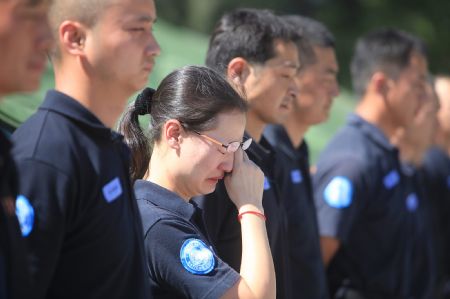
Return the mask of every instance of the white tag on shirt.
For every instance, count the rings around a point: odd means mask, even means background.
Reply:
[[[265,191],[270,189],[271,187],[271,185],[267,177],[265,177],[264,180],[264,189]]]
[[[118,177],[116,177],[108,183],[102,188],[103,195],[105,199],[108,203],[110,203],[118,198],[122,193],[122,187],[120,181]]]

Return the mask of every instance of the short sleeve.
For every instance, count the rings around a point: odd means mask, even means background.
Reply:
[[[336,162],[331,164],[318,164],[317,171],[313,176],[314,192],[319,230],[320,235],[336,238],[345,243],[350,235],[353,226],[358,219],[362,208],[365,204],[368,191],[365,187],[363,175],[365,166],[362,162],[352,159],[336,159]]]
[[[151,276],[159,286],[170,292],[174,292],[186,298],[219,298],[235,285],[240,278],[239,274],[219,258],[205,239],[189,224],[177,219],[163,219],[155,223],[145,236],[145,248],[147,259],[148,268]]]
[[[224,184],[223,180],[219,182],[219,183],[214,192],[206,195],[195,197],[193,200],[203,212],[208,237],[211,241],[220,257],[235,270],[239,271],[241,263],[242,252],[241,229],[239,221],[237,221],[238,212],[235,206],[229,197]]]

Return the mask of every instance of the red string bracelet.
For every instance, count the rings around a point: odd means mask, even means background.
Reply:
[[[243,212],[239,214],[238,215],[238,220],[241,221],[243,215],[248,214],[256,215],[257,216],[261,218],[265,221],[266,221],[266,216],[262,213],[255,211],[247,211]]]

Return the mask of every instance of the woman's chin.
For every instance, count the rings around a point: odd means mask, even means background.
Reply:
[[[217,180],[207,180],[207,183],[203,186],[202,191],[203,195],[209,194],[214,192],[217,186]]]

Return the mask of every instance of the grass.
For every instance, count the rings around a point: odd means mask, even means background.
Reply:
[[[156,87],[163,78],[170,72],[176,68],[190,64],[203,65],[208,43],[208,37],[204,35],[182,28],[176,27],[159,20],[155,28],[155,35],[162,49],[161,54],[157,59],[157,62],[149,81],[149,86]],[[18,94],[9,96],[0,103],[0,120],[12,126],[17,127],[34,112],[41,102],[44,97],[46,90],[54,87],[54,79],[52,70],[50,64],[44,75],[40,88],[37,92],[29,94]],[[306,137],[309,143],[312,160],[313,164],[320,151],[326,144],[329,139],[335,132],[345,121],[345,117],[352,109],[354,105],[354,101],[348,92],[342,91],[338,99],[335,100],[332,110],[330,119],[325,123],[314,127],[310,129]]]
[[[308,143],[311,157],[310,157],[312,164],[316,161],[321,151],[326,145],[330,138],[335,134],[338,129],[344,125],[348,114],[355,108],[356,101],[352,94],[345,90],[341,90],[340,95],[335,99],[331,110],[329,119],[324,123],[311,127],[306,134],[306,139]]]

